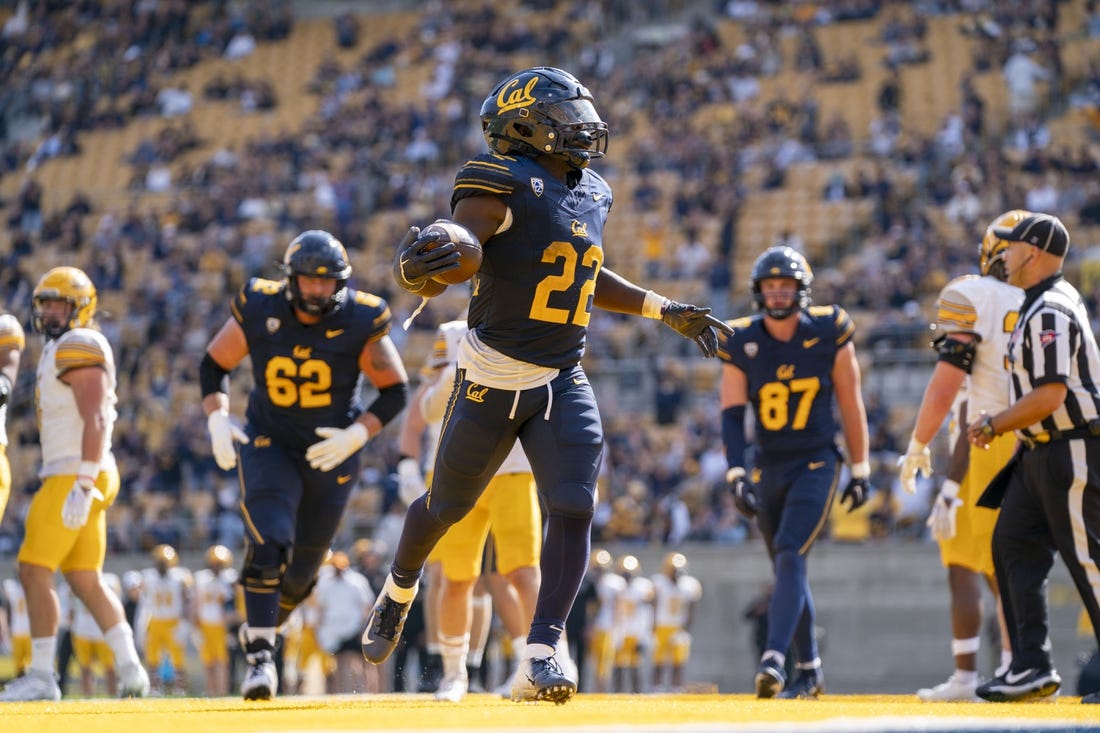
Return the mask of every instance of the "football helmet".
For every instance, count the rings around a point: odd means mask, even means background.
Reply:
[[[621,557],[616,564],[616,569],[619,574],[624,576],[629,577],[639,574],[641,571],[640,563],[636,556],[628,554]]]
[[[757,258],[753,266],[751,276],[751,287],[756,307],[775,319],[783,319],[801,309],[808,308],[811,302],[810,288],[813,278],[813,273],[805,257],[795,249],[785,246],[775,246],[768,249]],[[799,284],[796,297],[790,306],[780,309],[768,308],[760,285],[761,281],[768,278],[790,278],[796,280]]]
[[[1007,281],[1007,276],[1004,264],[1004,258],[1009,242],[994,234],[994,228],[1001,228],[1012,229],[1030,215],[1030,211],[1015,209],[1004,213],[997,217],[987,228],[979,248],[979,266],[980,274],[984,276],[991,276],[1002,281]]]
[[[565,159],[572,168],[578,170],[585,168],[593,158],[604,157],[610,137],[608,127],[596,111],[592,95],[584,85],[570,73],[554,67],[534,67],[515,73],[498,84],[484,101],[481,110],[482,127],[489,149],[498,154],[531,156],[548,155]]]
[[[208,567],[217,570],[221,570],[232,566],[234,559],[232,551],[224,545],[219,544],[209,547],[205,554],[205,560]]]
[[[597,548],[592,551],[590,559],[590,568],[594,570],[610,570],[613,564],[613,560],[610,552],[602,548]]]
[[[677,577],[686,571],[688,563],[686,556],[678,552],[670,552],[665,557],[663,561],[663,570],[666,575],[673,578]]]
[[[153,548],[150,554],[157,569],[163,572],[169,568],[178,566],[178,554],[173,546],[166,544],[159,544]]]
[[[89,277],[80,269],[69,266],[60,266],[50,270],[42,276],[32,293],[32,322],[35,330],[53,339],[74,328],[89,327],[93,322],[97,301],[96,289]],[[68,302],[70,309],[67,322],[61,323],[45,320],[43,307],[46,302],[58,300]]]
[[[347,301],[347,281],[352,271],[347,253],[341,242],[328,232],[320,230],[308,230],[298,235],[289,245],[283,258],[282,269],[287,278],[286,296],[289,301],[301,311],[314,315],[325,315],[338,309]],[[328,299],[305,298],[299,289],[298,275],[337,280],[336,291]]]

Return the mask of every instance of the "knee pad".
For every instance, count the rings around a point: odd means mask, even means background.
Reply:
[[[288,549],[284,546],[267,543],[260,546],[250,541],[247,545],[241,577],[241,581],[246,590],[251,590],[269,593],[279,588],[287,566]]]
[[[468,514],[476,502],[468,504],[464,503],[448,502],[440,500],[437,496],[431,494],[431,499],[427,505],[427,509],[432,518],[448,527],[458,522]]]
[[[289,566],[282,576],[280,606],[286,606],[290,611],[307,598],[316,584],[318,571],[328,549],[327,547],[304,547],[296,546]]]
[[[548,513],[565,517],[577,519],[589,520],[593,517],[595,504],[594,489],[593,485],[582,483],[571,482],[558,485],[544,496]]]

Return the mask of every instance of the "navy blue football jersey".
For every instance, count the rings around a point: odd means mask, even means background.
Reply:
[[[552,176],[531,158],[503,156],[485,153],[468,161],[456,176],[451,207],[467,196],[492,195],[501,198],[514,216],[511,226],[483,243],[483,260],[476,278],[467,322],[483,342],[514,359],[547,367],[565,369],[577,364],[583,354],[597,276],[604,261],[602,235],[612,200],[611,189],[599,175],[588,169],[582,170],[579,182],[573,189]]]
[[[719,359],[742,370],[747,377],[748,393],[757,427],[755,441],[757,448],[767,454],[793,453],[813,450],[834,443],[838,427],[833,411],[834,387],[831,374],[838,350],[853,338],[854,327],[847,313],[839,306],[813,306],[798,314],[799,322],[794,337],[788,342],[778,341],[766,332],[763,313],[729,322],[736,331],[732,336],[719,331]]]
[[[345,303],[316,324],[306,326],[297,319],[287,298],[285,282],[255,278],[246,284],[231,305],[232,315],[242,327],[248,343],[254,383],[246,413],[250,433],[264,435],[288,447],[303,450],[319,440],[314,429],[322,426],[347,427],[362,411],[361,389],[364,377],[358,365],[360,355],[366,343],[386,335],[390,329],[391,314],[386,301],[374,295],[349,289]]]

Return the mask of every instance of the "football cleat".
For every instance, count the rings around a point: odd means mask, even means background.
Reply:
[[[241,685],[241,692],[244,700],[270,700],[276,695],[278,684],[278,673],[274,662],[273,647],[265,640],[259,639],[249,642],[246,655],[248,666]]]
[[[144,667],[140,663],[126,667],[120,667],[118,673],[119,680],[118,693],[120,698],[141,698],[149,696],[150,686],[150,679]]]
[[[398,603],[383,592],[372,609],[367,621],[367,625],[361,638],[361,649],[366,660],[374,664],[381,664],[391,655],[400,637],[412,602]]]
[[[1093,692],[1082,697],[1081,704],[1100,704],[1100,691],[1096,692]]]
[[[576,692],[576,683],[565,675],[554,656],[543,658],[528,658],[521,662],[514,676],[511,691],[511,699],[516,702],[529,701],[549,701],[559,705],[568,702]]]
[[[774,658],[768,657],[761,661],[754,679],[755,694],[757,698],[765,699],[774,697],[785,688],[786,676],[782,668]]]
[[[980,698],[975,693],[979,683],[976,676],[974,683],[962,682],[954,672],[947,680],[933,687],[919,689],[916,694],[919,699],[924,702],[982,702]]]
[[[43,673],[29,668],[24,674],[9,682],[0,693],[0,701],[6,702],[17,701],[59,701],[61,697],[61,692],[55,675],[51,673]]]
[[[440,682],[434,694],[435,700],[457,703],[461,702],[465,697],[469,690],[469,684],[468,677],[464,669],[460,673],[444,677]]]
[[[824,687],[823,676],[820,668],[800,670],[792,682],[783,689],[776,697],[780,699],[815,699],[824,693]]]
[[[1057,693],[1061,685],[1061,678],[1054,669],[1043,670],[1032,668],[1017,672],[1010,669],[1003,674],[978,686],[975,691],[978,697],[991,702],[1019,702],[1049,697]]]

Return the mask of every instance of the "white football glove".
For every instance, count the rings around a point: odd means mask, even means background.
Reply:
[[[237,454],[235,443],[249,444],[249,439],[245,433],[231,421],[227,409],[218,409],[208,415],[208,428],[211,438],[212,451],[216,462],[221,470],[230,470],[237,466]]]
[[[78,476],[65,500],[61,513],[62,520],[66,528],[73,530],[82,528],[87,522],[94,500],[103,501],[104,497],[99,489],[95,487],[93,479],[85,476]]]
[[[427,488],[417,458],[406,457],[400,460],[397,465],[399,495],[404,504],[409,505],[426,492]]]
[[[916,494],[916,478],[918,473],[926,478],[932,475],[930,451],[927,445],[921,443],[914,438],[910,442],[906,454],[898,458],[899,475],[902,486],[906,492],[912,494]]]
[[[325,439],[310,446],[307,450],[305,455],[312,468],[324,471],[329,471],[341,464],[358,451],[367,442],[369,435],[366,427],[357,420],[346,428],[320,427],[315,430],[316,434]]]
[[[930,528],[932,538],[937,541],[945,541],[953,538],[956,533],[956,516],[958,508],[964,504],[958,497],[959,483],[949,479],[944,481],[941,490],[934,503],[926,524]]]

